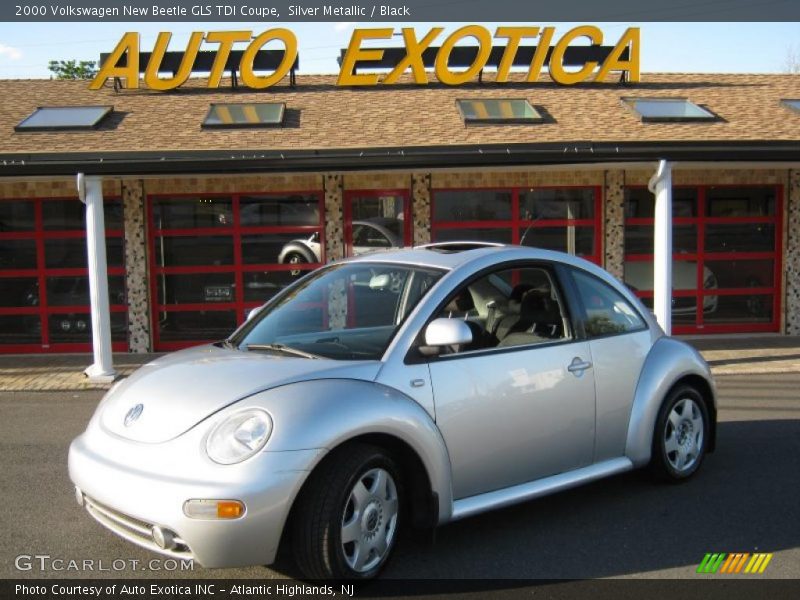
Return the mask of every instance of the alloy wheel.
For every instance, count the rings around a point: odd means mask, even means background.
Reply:
[[[399,505],[396,483],[390,473],[382,468],[373,468],[360,476],[350,492],[344,511],[341,524],[341,542],[344,558],[350,568],[355,572],[362,573],[370,571],[382,562],[392,548],[396,534]]]
[[[666,421],[664,432],[664,447],[667,460],[671,466],[676,472],[681,473],[691,470],[703,451],[704,431],[703,413],[695,401],[689,398],[684,398],[675,403],[670,412]]]

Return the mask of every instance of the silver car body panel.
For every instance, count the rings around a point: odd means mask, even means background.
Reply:
[[[199,426],[172,440],[159,444],[142,444],[103,432],[94,421],[84,434],[72,442],[69,454],[69,475],[74,484],[91,499],[135,520],[169,529],[188,545],[190,557],[207,567],[227,567],[269,563],[273,562],[289,507],[286,498],[294,498],[306,477],[308,465],[315,463],[325,450],[311,449],[294,452],[262,452],[238,465],[219,465],[208,459],[203,450],[207,427]],[[246,516],[233,520],[190,519],[183,512],[183,504],[190,499],[236,499],[245,503]],[[126,538],[152,550],[155,544],[147,544],[145,535],[137,539]]]
[[[356,380],[318,380],[282,386],[254,396],[236,404],[235,411],[257,406],[269,411],[274,423],[274,430],[265,449],[272,451],[291,451],[315,448],[331,450],[360,436],[377,434],[388,435],[405,443],[416,453],[425,467],[433,492],[439,496],[439,521],[448,521],[452,508],[450,461],[447,449],[437,426],[423,407],[407,396],[392,388],[380,384]]]
[[[352,378],[373,380],[380,368],[379,361],[351,361],[299,359],[274,352],[253,351],[249,352],[237,351],[206,345],[168,355],[144,366],[114,389],[103,401],[101,422],[104,428],[113,434],[147,443],[160,443],[179,436],[208,415],[263,390],[293,382],[313,379]],[[138,403],[144,404],[141,416],[131,427],[124,424],[126,413]]]
[[[436,402],[437,422],[451,455],[454,498],[458,499],[516,485],[592,464],[595,420],[595,394],[593,368],[574,374],[567,370],[573,360],[590,361],[588,342],[573,341],[506,351],[470,352],[444,357],[429,364]]]
[[[589,342],[594,370],[596,393],[596,428],[594,461],[599,462],[622,456],[625,450],[628,430],[628,422],[634,399],[634,395],[643,365],[652,346],[654,336],[650,330],[592,339]]]
[[[655,343],[649,353],[642,370],[636,390],[628,426],[625,454],[636,467],[643,466],[649,462],[652,451],[652,442],[656,419],[662,402],[672,387],[681,379],[688,376],[698,376],[708,383],[711,393],[710,400],[715,411],[717,407],[715,384],[708,365],[699,352],[689,345],[673,338],[662,336]]]
[[[447,271],[402,322],[380,361],[317,360],[205,346],[169,355],[146,366],[107,393],[85,431],[70,447],[69,466],[71,481],[96,503],[123,517],[168,528],[185,541],[193,557],[205,567],[272,563],[290,507],[311,471],[337,446],[362,435],[392,436],[413,450],[423,465],[438,503],[438,524],[525,500],[647,463],[656,413],[670,387],[684,375],[695,374],[714,386],[707,365],[693,348],[664,336],[655,319],[619,280],[585,260],[555,252],[521,247],[496,247],[452,253],[424,249],[378,252],[349,259],[353,262],[411,264]],[[429,361],[411,361],[409,352],[426,324],[458,285],[488,269],[532,262],[550,262],[586,270],[615,289],[639,309],[648,331],[599,339],[483,351]],[[265,449],[242,463],[223,466],[210,461],[205,451],[206,437],[219,420],[251,406],[269,411],[275,427]],[[241,499],[247,507],[243,518],[226,521],[191,519],[182,514],[183,502],[192,498]],[[594,363],[579,379],[566,368],[575,357]],[[125,415],[140,402],[144,406],[138,420],[125,427]],[[491,398],[503,405],[508,415],[480,398]],[[291,286],[273,297],[268,305],[293,292]],[[134,542],[153,548],[145,538]]]

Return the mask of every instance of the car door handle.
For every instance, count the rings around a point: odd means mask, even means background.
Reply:
[[[592,367],[592,362],[584,361],[578,357],[575,357],[571,363],[567,368],[568,371],[579,376],[586,370]]]

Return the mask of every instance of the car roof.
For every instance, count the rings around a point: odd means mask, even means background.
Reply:
[[[499,244],[480,244],[473,242],[446,242],[437,244],[428,244],[416,247],[373,252],[346,259],[349,262],[374,262],[418,265],[453,270],[469,263],[492,257],[497,263],[516,259],[557,261],[595,270],[596,266],[583,259],[560,252],[531,247]]]

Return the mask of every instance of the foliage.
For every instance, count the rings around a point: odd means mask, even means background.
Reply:
[[[58,60],[51,60],[48,65],[48,69],[54,74],[56,79],[65,80],[92,79],[97,74],[96,61]]]

